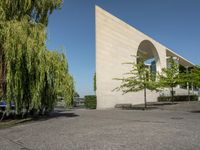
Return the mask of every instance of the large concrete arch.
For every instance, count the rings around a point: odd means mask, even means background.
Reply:
[[[158,73],[161,69],[160,57],[158,51],[151,41],[147,40],[143,40],[139,45],[137,53],[137,56],[142,55],[142,57],[146,57],[143,59],[153,59],[154,57],[156,64],[156,70]]]
[[[136,104],[143,103],[143,91],[134,93],[129,93],[124,95],[120,92],[112,91],[121,84],[113,78],[120,78],[124,76],[124,74],[130,70],[130,66],[122,65],[125,62],[136,62],[136,58],[133,58],[132,55],[137,55],[138,49],[146,49],[150,51],[155,58],[157,66],[157,71],[159,71],[167,66],[166,61],[167,56],[177,56],[182,60],[183,64],[194,65],[182,57],[158,42],[131,26],[97,6],[96,7],[96,15],[95,19],[96,25],[96,82],[97,88],[96,92],[97,98],[97,109],[113,108],[117,104],[123,104],[127,103],[132,104]],[[159,93],[147,91],[147,98],[148,102],[156,101]]]

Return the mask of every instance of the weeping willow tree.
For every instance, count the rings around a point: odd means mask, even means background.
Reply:
[[[57,96],[60,94],[64,96],[66,104],[70,104],[71,102],[74,90],[73,80],[72,76],[68,72],[68,68],[66,59],[63,54],[47,50],[45,43],[46,41],[46,29],[48,22],[49,15],[56,9],[60,8],[63,0],[0,0],[0,37],[1,79],[1,90],[2,96],[8,104],[12,101],[15,101],[15,108],[17,112],[21,112],[23,109],[30,110],[44,110],[51,111],[57,101]],[[9,104],[7,108],[9,111]]]

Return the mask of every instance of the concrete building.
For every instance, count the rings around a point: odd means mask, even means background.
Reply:
[[[195,65],[165,46],[133,27],[124,22],[96,5],[96,79],[97,89],[96,93],[97,97],[97,109],[113,108],[117,104],[138,104],[143,103],[143,91],[134,93],[129,93],[122,96],[122,92],[112,91],[121,84],[119,81],[113,80],[113,78],[120,78],[126,73],[130,71],[130,66],[126,65],[122,65],[122,63],[127,62],[136,62],[136,58],[133,58],[131,55],[137,56],[139,52],[147,54],[146,60],[153,60],[149,63],[152,64],[151,68],[155,69],[159,72],[163,68],[167,67],[167,58],[172,57],[177,58],[179,64],[185,67],[191,67]],[[156,101],[160,93],[153,92],[151,91],[147,91],[147,98],[148,102]],[[176,89],[176,94],[183,94],[187,92],[187,89],[182,89],[178,86]]]

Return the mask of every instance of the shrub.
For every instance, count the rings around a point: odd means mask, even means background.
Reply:
[[[174,97],[174,101],[178,102],[183,101],[188,101],[188,95],[177,95],[175,96]],[[159,96],[157,100],[159,101],[157,102],[166,102],[171,101],[171,96]],[[190,95],[190,101],[198,101],[198,96],[196,95]]]
[[[94,95],[88,95],[86,96],[85,97],[85,107],[91,109],[96,109],[96,96]]]

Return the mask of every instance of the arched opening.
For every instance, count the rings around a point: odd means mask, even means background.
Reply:
[[[155,73],[159,71],[160,69],[160,61],[158,53],[154,45],[149,40],[145,40],[141,42],[138,48],[137,55],[137,64],[139,61],[143,61],[146,66],[151,70],[151,72]]]

